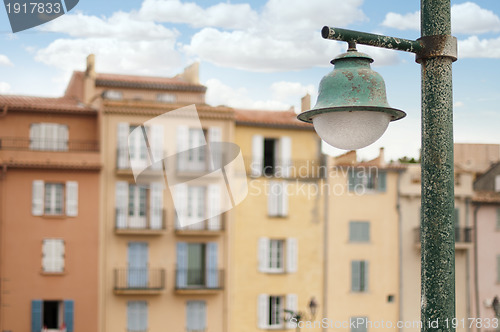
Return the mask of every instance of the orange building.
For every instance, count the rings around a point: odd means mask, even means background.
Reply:
[[[69,98],[45,98],[14,96],[0,96],[0,199],[0,330],[16,332],[27,331],[58,331],[65,327],[67,331],[96,331],[98,315],[97,301],[98,267],[99,170],[100,166],[97,111],[84,106]]]

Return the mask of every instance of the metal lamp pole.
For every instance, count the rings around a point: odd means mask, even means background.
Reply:
[[[416,62],[421,63],[422,106],[422,176],[421,197],[422,201],[421,228],[421,316],[423,331],[454,331],[452,320],[455,316],[455,245],[453,213],[454,209],[454,169],[453,144],[452,62],[457,59],[457,39],[451,36],[450,0],[421,0],[421,37],[417,41],[366,33],[343,29],[324,27],[322,33],[323,38],[345,41],[351,44],[356,43],[416,53]]]

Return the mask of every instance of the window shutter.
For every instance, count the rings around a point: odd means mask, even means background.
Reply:
[[[197,309],[198,311],[197,305],[197,301],[187,301],[186,316],[186,321],[187,331],[196,331],[198,328],[199,324],[198,319],[199,319]]]
[[[138,330],[139,326],[139,324],[138,319],[139,321],[137,306],[137,301],[129,301],[127,304],[127,329],[131,331],[133,331]]]
[[[120,122],[117,128],[117,149],[118,147],[117,168],[120,169],[125,169],[129,167],[128,145],[129,125],[128,123]]]
[[[286,305],[285,309],[288,310],[292,310],[290,311],[297,312],[298,310],[298,298],[297,294],[288,294],[286,297]],[[286,328],[290,329],[295,328],[297,324],[288,319],[286,323]]]
[[[65,300],[64,303],[64,322],[66,326],[66,332],[73,332],[74,328],[74,301],[72,300]]]
[[[206,306],[204,301],[196,301],[198,302],[197,306],[198,306],[197,314],[198,328],[199,331],[205,331],[206,327]]]
[[[298,266],[298,242],[296,238],[288,238],[286,241],[286,251],[287,249],[286,256],[287,267],[286,269],[288,273],[293,273],[297,272]]]
[[[495,192],[500,192],[500,175],[496,175],[495,178]]]
[[[259,294],[258,299],[258,310],[257,308],[258,316],[258,328],[261,329],[267,329],[269,324],[269,296],[266,294]]]
[[[378,188],[377,188],[379,192],[386,192],[386,172],[384,171],[379,171],[378,174]]]
[[[174,186],[174,205],[176,213],[176,228],[180,228],[188,225],[188,218],[187,214],[188,202],[188,187],[185,183],[181,183]]]
[[[36,150],[40,149],[41,133],[41,124],[37,123],[35,123],[30,125],[30,149],[32,149]]]
[[[42,330],[42,308],[43,304],[42,300],[32,300],[31,305],[31,332],[41,332]]]
[[[251,175],[254,177],[258,177],[262,175],[263,162],[264,154],[264,140],[263,136],[259,135],[254,135],[252,138],[252,154]]]
[[[178,170],[187,170],[187,164],[188,160],[187,159],[189,147],[189,130],[187,126],[183,126],[179,125],[177,128],[177,152],[176,150],[177,156],[177,164]]]
[[[62,272],[64,271],[65,259],[65,244],[63,240],[59,239],[55,239],[51,241],[53,241],[54,259],[53,257],[54,265],[54,271],[52,272]]]
[[[40,216],[43,215],[44,207],[44,181],[40,180],[34,180],[32,184],[32,214],[36,216]]]
[[[369,262],[367,261],[363,261],[364,263],[364,287],[363,291],[365,291],[365,292],[369,290]]]
[[[150,133],[148,138],[153,160],[152,161],[152,169],[157,170],[162,170],[162,167],[164,155],[164,129],[163,125],[159,124],[154,124],[149,127],[150,129]]]
[[[281,173],[282,171],[282,177],[287,178],[290,176],[290,170],[292,165],[291,156],[292,146],[291,138],[287,136],[283,136],[280,140],[280,150],[281,154],[280,156],[281,160],[281,164],[280,162],[282,168]]]
[[[280,200],[279,209],[280,209],[279,214],[281,216],[287,216],[288,214],[288,205],[289,207],[288,200],[289,198],[287,193],[287,189],[288,183],[284,181],[282,182],[281,183],[281,193],[278,199]]]
[[[115,197],[116,219],[116,228],[118,229],[127,228],[128,208],[128,196],[129,186],[128,182],[124,181],[117,181],[115,185]]]
[[[352,261],[351,264],[351,283],[352,285],[351,290],[354,292],[358,292],[361,290],[360,287],[360,261]]]
[[[42,270],[45,272],[49,272],[51,269],[53,264],[52,261],[51,250],[52,252],[52,245],[50,240],[45,238],[42,242]]]
[[[497,208],[496,213],[497,218],[496,225],[497,230],[500,230],[500,208]]]
[[[210,242],[206,244],[207,256],[206,268],[207,286],[209,288],[219,288],[218,271],[217,254],[218,248],[216,242]]]
[[[500,284],[500,255],[497,255],[497,282],[499,282]]]
[[[269,185],[268,204],[268,214],[271,218],[278,215],[278,202],[280,198],[280,192],[282,188],[279,182],[273,181],[269,181]]]
[[[148,313],[147,302],[145,301],[140,301],[138,302],[138,306],[139,330],[142,331],[147,331],[148,327]]]
[[[56,138],[57,150],[60,151],[67,151],[68,149],[68,136],[69,138],[68,131],[68,126],[66,125],[57,125],[57,131]]]
[[[149,225],[151,229],[162,229],[163,219],[163,183],[159,182],[153,182],[150,186],[150,225]]]
[[[348,172],[348,187],[349,191],[353,191],[355,190],[356,182],[356,174],[355,172],[351,167]]]
[[[208,194],[207,201],[208,205],[207,207],[208,227],[209,230],[221,230],[221,192],[219,184],[210,184],[207,188]]]
[[[223,152],[221,148],[222,146],[220,142],[222,142],[222,132],[221,127],[210,127],[208,130],[208,135],[210,146],[211,157],[212,163],[212,170],[217,170],[221,168],[222,158],[222,152]]]
[[[270,242],[269,238],[264,237],[260,237],[262,238],[259,238],[258,247],[258,255],[259,271],[262,272],[268,272],[269,268],[269,250]]]
[[[183,242],[178,242],[177,245],[177,269],[176,288],[183,289],[181,288],[186,288],[187,284],[187,243]]]
[[[78,213],[78,182],[74,181],[67,181],[66,184],[66,212],[67,216],[77,217]]]

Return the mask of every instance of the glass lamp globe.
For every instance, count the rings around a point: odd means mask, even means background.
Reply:
[[[306,122],[313,123],[314,128],[320,137],[327,143],[338,148],[348,150],[360,149],[371,144],[380,138],[387,129],[389,122],[401,119],[406,116],[405,112],[390,107],[387,101],[385,85],[382,76],[371,69],[370,64],[373,60],[370,56],[359,52],[353,46],[345,53],[340,55],[333,60],[334,70],[323,78],[320,84],[317,103],[312,109],[298,115],[298,119]]]

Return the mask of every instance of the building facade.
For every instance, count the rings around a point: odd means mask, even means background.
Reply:
[[[4,110],[0,116],[0,291],[0,331],[59,331],[62,327],[69,331],[97,330],[98,312],[98,256],[99,180],[100,163],[99,152],[98,116],[95,109],[86,107],[70,98],[45,98],[14,96],[0,96],[0,107]]]

